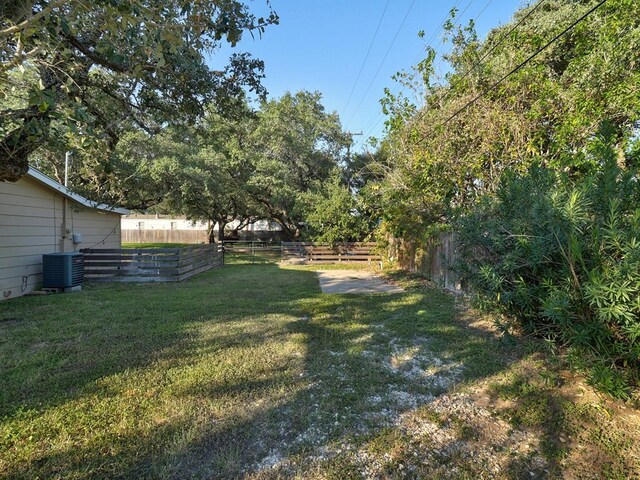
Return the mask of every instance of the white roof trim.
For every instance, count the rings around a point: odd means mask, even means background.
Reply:
[[[75,193],[66,187],[47,176],[38,170],[30,167],[26,175],[31,178],[44,185],[60,193],[66,197],[75,201],[87,207],[107,212],[116,213],[122,215],[128,215],[131,211],[124,208],[119,208],[95,202],[87,199],[78,194]]]

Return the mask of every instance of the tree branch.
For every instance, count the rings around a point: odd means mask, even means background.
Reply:
[[[25,53],[19,52],[14,56],[14,58],[7,62],[3,63],[0,67],[0,71],[4,72],[8,71],[22,63],[29,58],[34,56],[38,54],[42,50],[42,46],[36,46],[31,50]]]
[[[66,39],[70,44],[84,55],[95,63],[113,71],[121,73],[128,73],[129,69],[125,66],[108,60],[103,57],[94,51],[88,46],[82,43],[79,39],[68,33],[61,33],[62,37]]]
[[[52,10],[61,6],[69,2],[66,0],[58,0],[51,3],[44,8],[39,12],[33,15],[22,22],[6,29],[0,31],[0,38],[4,38],[20,31],[26,28],[33,23],[37,21],[41,18],[49,14]]]

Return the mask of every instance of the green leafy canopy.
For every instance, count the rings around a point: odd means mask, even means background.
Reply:
[[[171,0],[159,2],[154,0],[98,0],[90,2],[75,0],[30,0],[5,2],[0,7],[0,165],[0,180],[16,180],[26,172],[30,155],[64,127],[74,134],[88,139],[86,143],[99,143],[114,148],[124,132],[133,128],[154,132],[163,126],[188,122],[203,114],[205,105],[213,105],[223,112],[243,98],[246,90],[263,96],[266,92],[260,83],[264,64],[246,54],[233,55],[224,70],[213,70],[207,66],[205,55],[213,52],[225,41],[235,46],[244,32],[261,33],[265,27],[279,21],[273,10],[266,18],[256,18],[243,2],[234,0],[201,1]],[[77,141],[76,149],[86,147]]]

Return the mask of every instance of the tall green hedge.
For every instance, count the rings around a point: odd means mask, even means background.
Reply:
[[[601,165],[590,175],[573,181],[560,173],[535,166],[525,175],[509,174],[504,177],[495,196],[487,197],[458,223],[460,250],[465,278],[484,305],[501,311],[518,320],[524,328],[567,347],[571,360],[588,370],[592,382],[615,397],[626,398],[634,385],[640,384],[640,181],[637,171],[619,167],[612,151],[604,151]]]

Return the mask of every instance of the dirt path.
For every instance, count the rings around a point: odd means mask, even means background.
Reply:
[[[356,294],[383,293],[401,293],[405,291],[402,288],[388,283],[381,278],[368,271],[350,270],[326,270],[317,272],[321,288],[323,293]]]

